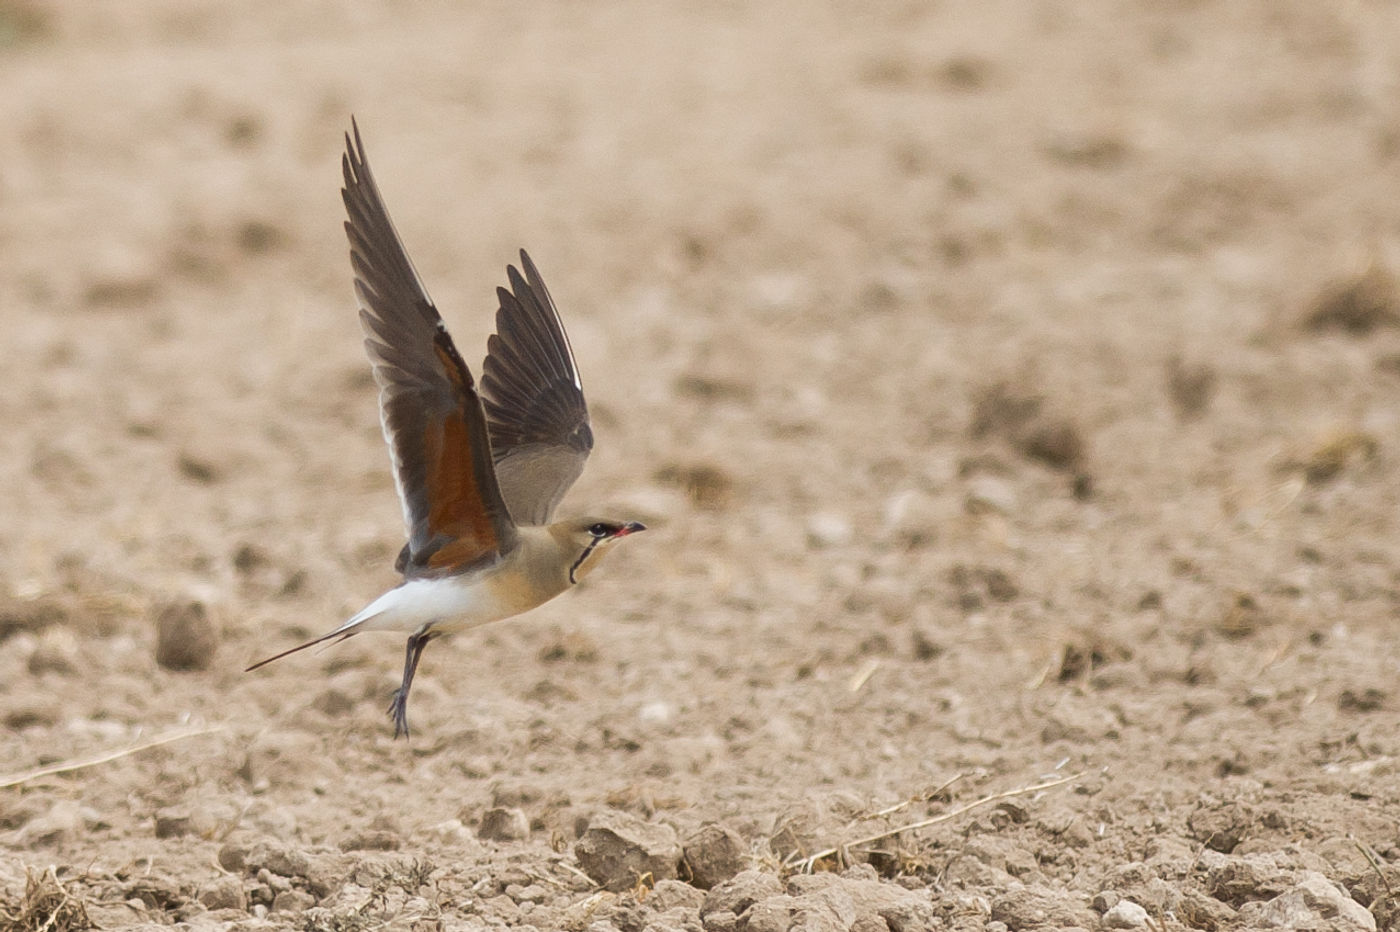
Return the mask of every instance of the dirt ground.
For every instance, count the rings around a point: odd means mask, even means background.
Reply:
[[[780,930],[1400,928],[1400,508],[1400,6],[1385,0],[853,3],[222,3],[163,0],[72,4],[0,2],[0,287],[6,390],[0,394],[0,928],[480,929],[768,932]],[[391,584],[402,530],[354,309],[339,198],[339,157],[352,113],[407,246],[470,365],[479,365],[505,266],[528,247],[562,307],[592,406],[597,450],[565,506],[646,521],[583,586],[525,617],[433,644],[415,685],[412,741],[394,741],[385,709],[402,667],[402,638],[375,634],[244,674],[247,663],[334,626]]]

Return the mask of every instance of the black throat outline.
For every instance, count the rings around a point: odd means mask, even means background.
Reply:
[[[593,538],[578,559],[574,562],[569,571],[569,579],[571,584],[578,584],[575,576],[575,572],[594,550],[597,545],[603,538]]]

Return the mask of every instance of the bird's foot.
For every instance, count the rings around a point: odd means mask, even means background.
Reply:
[[[426,628],[410,636],[406,644],[405,665],[401,686],[394,693],[388,712],[395,725],[395,740],[401,735],[406,738],[410,735],[406,712],[408,696],[419,661],[426,644],[435,636],[430,629]]]
[[[407,704],[407,691],[401,688],[395,690],[389,707],[387,711],[395,726],[394,738],[397,739],[401,736],[408,738],[410,733],[406,712]]]

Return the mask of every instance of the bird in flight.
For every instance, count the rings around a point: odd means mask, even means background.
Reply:
[[[396,631],[408,633],[402,681],[389,707],[397,736],[408,736],[407,699],[424,647],[438,636],[521,614],[555,597],[583,579],[617,540],[645,529],[639,522],[597,516],[553,521],[556,506],[581,473],[594,441],[574,356],[555,306],[532,259],[521,251],[522,270],[507,266],[509,288],[497,288],[499,307],[478,387],[426,291],[394,227],[370,169],[357,125],[353,121],[342,162],[347,231],[361,326],[379,393],[380,416],[408,536],[394,566],[404,579],[332,631],[252,665],[248,671],[314,645],[368,631]]]

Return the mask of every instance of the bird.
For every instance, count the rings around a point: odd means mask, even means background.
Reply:
[[[342,159],[345,224],[364,343],[378,388],[380,419],[408,537],[394,565],[404,579],[333,630],[247,667],[246,673],[309,647],[373,630],[408,633],[402,678],[389,707],[395,738],[410,736],[406,703],[425,645],[441,636],[524,613],[563,593],[587,576],[616,542],[646,528],[639,521],[591,516],[554,521],[555,508],[581,473],[595,441],[573,352],[555,305],[533,260],[521,249],[520,268],[507,266],[508,287],[497,287],[496,331],[489,339],[479,387],[459,353],[396,231],[369,165],[357,122],[352,118]]]

